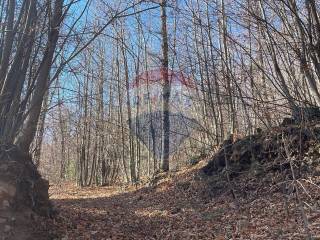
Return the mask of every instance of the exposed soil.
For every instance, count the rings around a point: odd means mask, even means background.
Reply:
[[[35,228],[34,227],[41,216],[50,217],[51,211],[51,204],[49,201],[48,189],[49,185],[47,181],[41,178],[29,156],[23,153],[14,145],[0,145],[0,234],[0,239],[3,240],[10,239],[15,240],[34,239],[33,232]]]

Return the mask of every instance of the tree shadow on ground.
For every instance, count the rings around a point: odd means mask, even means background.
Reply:
[[[143,188],[135,191],[120,193],[116,195],[102,197],[88,196],[88,198],[78,199],[56,199],[53,201],[59,210],[57,221],[59,229],[64,234],[68,236],[68,239],[197,239],[201,236],[207,239],[213,239],[218,231],[214,234],[212,230],[208,232],[206,228],[214,229],[213,225],[216,225],[219,221],[219,214],[206,214],[206,205],[193,193],[191,194],[183,189],[178,189],[174,186],[160,185],[156,187]],[[221,208],[218,212],[222,214]]]
[[[260,179],[251,179],[247,177],[236,178],[234,186],[237,194],[240,207],[235,207],[233,198],[225,183],[216,181],[212,178],[208,181],[193,181],[191,177],[187,178],[181,177],[172,181],[163,182],[153,187],[149,187],[123,192],[117,191],[113,188],[91,188],[64,190],[68,194],[57,195],[53,201],[59,212],[55,222],[56,231],[64,239],[143,239],[288,239],[292,236],[298,236],[291,239],[302,239],[304,233],[302,220],[294,198],[287,198],[287,204],[282,193],[278,191],[270,191],[270,182],[271,176],[267,175]],[[313,233],[318,232],[317,228],[313,228]]]

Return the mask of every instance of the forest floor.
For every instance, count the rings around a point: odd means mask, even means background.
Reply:
[[[81,189],[71,184],[55,185],[50,188],[51,198],[58,210],[58,216],[53,220],[41,223],[43,231],[50,231],[52,239],[72,240],[70,239],[94,239],[214,239],[218,240],[229,239],[306,239],[306,233],[295,193],[287,194],[281,193],[279,174],[275,173],[268,173],[259,178],[252,178],[249,173],[233,179],[233,189],[236,196],[235,201],[230,191],[226,186],[227,182],[219,177],[204,177],[199,170],[208,162],[202,161],[195,166],[175,173],[164,174],[154,186],[136,188],[128,187],[124,189],[119,187],[85,188]],[[320,212],[313,209],[320,201],[320,189],[313,184],[320,184],[320,177],[313,177],[299,181],[306,191],[299,194],[303,202],[311,208],[304,210],[309,229],[314,239],[320,239]]]

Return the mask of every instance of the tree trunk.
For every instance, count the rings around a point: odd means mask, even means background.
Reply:
[[[62,16],[63,0],[56,0],[54,8],[54,13],[51,20],[51,24],[48,38],[48,42],[46,48],[39,70],[39,74],[37,78],[35,88],[32,97],[30,101],[30,106],[29,113],[19,133],[19,134],[15,140],[15,144],[18,145],[21,150],[27,153],[35,135],[38,121],[44,96],[47,90],[49,82],[49,75],[56,46],[57,44]]]
[[[162,106],[163,118],[163,124],[162,129],[163,127],[162,140],[163,143],[162,148],[162,157],[161,170],[165,172],[169,171],[170,144],[170,103],[171,85],[168,74],[168,66],[169,62],[168,57],[168,45],[167,22],[167,16],[166,12],[167,2],[166,0],[162,0],[160,4],[161,8],[161,22],[162,26],[161,30],[162,36],[162,68],[161,70],[163,82],[162,94],[163,100]]]

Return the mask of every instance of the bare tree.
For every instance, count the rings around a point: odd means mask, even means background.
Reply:
[[[163,87],[162,92],[163,104],[162,108],[163,116],[163,122],[162,126],[163,130],[162,145],[163,148],[162,153],[162,157],[161,170],[165,172],[169,170],[170,145],[170,99],[171,85],[168,73],[169,60],[168,57],[168,44],[167,21],[167,15],[166,11],[167,5],[167,0],[162,0],[160,4],[161,8],[161,20],[162,50],[162,71]]]

